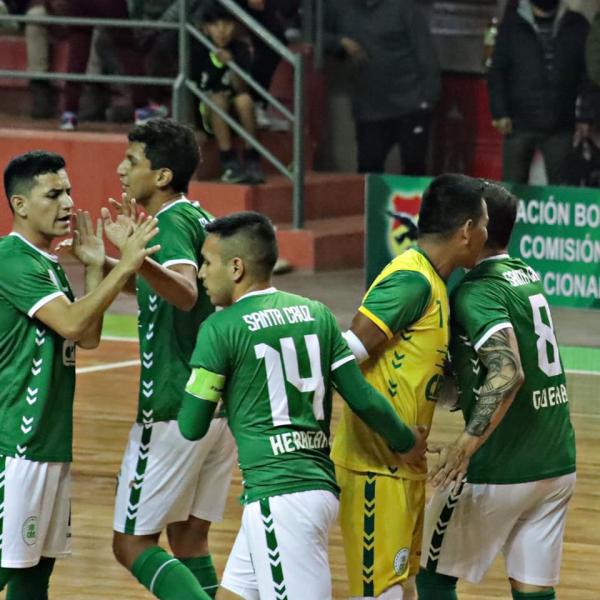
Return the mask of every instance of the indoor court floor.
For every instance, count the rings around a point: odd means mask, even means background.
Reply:
[[[51,582],[50,596],[51,600],[140,600],[152,598],[113,558],[111,548],[113,501],[116,477],[129,429],[136,413],[138,364],[136,339],[120,339],[134,332],[135,301],[131,298],[120,298],[113,307],[112,314],[128,315],[107,318],[105,329],[107,336],[96,351],[78,351],[77,363],[78,371],[75,413],[73,480],[72,558],[57,562]],[[600,345],[600,319],[592,312],[555,310],[554,316],[560,342],[567,347],[571,409],[578,443],[578,483],[570,507],[565,542],[561,584],[557,588],[559,600],[599,600],[600,596],[600,404],[598,397],[600,382],[600,361],[593,345]],[[294,273],[277,277],[274,282],[277,287],[322,300],[332,308],[342,327],[347,327],[361,299],[363,288],[363,271],[352,270],[318,274]],[[236,468],[223,522],[211,528],[210,543],[217,570],[221,574],[238,528],[241,510],[237,499],[240,493],[240,476]],[[511,599],[500,558],[479,586],[459,584],[460,600]],[[344,561],[339,528],[335,525],[330,538],[330,557],[335,599],[347,598]],[[438,410],[430,439],[440,442],[452,438],[461,428],[461,420],[458,414]],[[81,274],[77,268],[69,268],[72,280],[81,283]],[[335,400],[334,423],[339,415],[341,398]],[[588,346],[583,352],[575,346]]]

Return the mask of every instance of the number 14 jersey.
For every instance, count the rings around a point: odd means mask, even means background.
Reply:
[[[471,459],[467,477],[470,483],[512,484],[555,477],[575,471],[575,439],[570,419],[566,382],[550,311],[538,273],[522,261],[503,254],[483,261],[468,273],[451,297],[451,353],[453,367],[458,379],[460,403],[466,422],[470,418],[486,375],[486,368],[479,362],[477,350],[497,331],[511,325],[517,340],[525,380],[507,413],[496,430]]]
[[[246,503],[270,496],[320,489],[338,493],[333,466],[329,456],[329,430],[332,404],[331,373],[338,367],[354,359],[343,338],[331,312],[321,303],[299,296],[270,289],[248,293],[231,306],[210,316],[202,325],[191,362],[192,368],[201,368],[225,376],[223,394],[229,425],[238,445],[239,461],[243,476],[244,490],[242,501]]]

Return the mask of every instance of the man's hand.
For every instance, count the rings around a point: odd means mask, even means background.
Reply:
[[[577,123],[575,129],[573,140],[573,147],[577,146],[585,139],[589,138],[591,134],[591,125],[588,123]]]
[[[347,37],[343,37],[340,41],[341,46],[347,54],[353,63],[358,64],[364,64],[369,61],[369,57],[366,51],[360,43],[352,39]]]
[[[513,129],[512,126],[512,119],[508,117],[503,118],[494,120],[492,122],[493,127],[497,129],[502,135],[507,135],[511,134]]]
[[[227,64],[228,62],[232,60],[232,53],[229,51],[222,48],[218,48],[215,53],[217,57],[223,64]]]
[[[116,217],[114,221],[108,208],[104,207],[101,208],[101,213],[104,224],[104,230],[108,240],[120,250],[121,250],[126,241],[133,231],[138,217],[136,200],[129,197],[123,193],[121,203],[109,197],[109,204],[116,210]]]
[[[253,10],[258,11],[263,11],[265,8],[265,0],[247,0],[248,7]]]
[[[91,218],[87,211],[78,210],[76,215],[75,228],[73,234],[73,239],[62,241],[55,250],[59,253],[69,252],[83,264],[87,267],[95,267],[102,268],[105,258],[105,253],[104,244],[102,238],[102,220],[98,219],[96,226],[96,231],[94,231]]]
[[[432,444],[428,446],[428,453],[438,454],[438,460],[431,468],[428,475],[428,479],[434,487],[445,489],[452,484],[453,492],[457,491],[466,474],[470,459],[465,448],[460,442],[460,438],[456,442],[446,445],[440,445]]]
[[[121,249],[121,260],[118,262],[133,274],[140,268],[146,257],[153,255],[160,250],[160,245],[155,245],[148,248],[146,246],[150,240],[156,236],[159,231],[157,227],[158,220],[151,216],[144,218],[141,214],[137,220],[135,228],[131,234],[126,240]]]
[[[400,455],[404,463],[415,468],[421,468],[425,466],[425,455],[427,448],[427,428],[421,425],[414,427],[410,427],[416,439],[415,443],[411,450]]]

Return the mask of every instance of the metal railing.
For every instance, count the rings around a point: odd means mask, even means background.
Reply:
[[[68,17],[0,15],[0,22],[27,23],[50,25],[132,28],[145,28],[163,30],[177,30],[179,34],[179,72],[175,78],[159,77],[21,71],[0,69],[0,78],[9,78],[76,81],[96,83],[137,84],[173,87],[172,115],[176,120],[183,120],[187,90],[204,102],[217,114],[243,139],[254,148],[280,172],[293,182],[293,227],[300,230],[304,225],[304,184],[305,172],[304,149],[304,63],[302,53],[294,53],[232,0],[218,0],[221,4],[292,66],[294,83],[293,110],[289,110],[248,74],[231,60],[227,65],[263,98],[291,122],[293,138],[293,161],[291,167],[285,165],[257,139],[251,135],[234,119],[218,105],[190,79],[190,37],[195,39],[212,51],[216,49],[210,40],[189,21],[189,0],[179,0],[179,22]]]

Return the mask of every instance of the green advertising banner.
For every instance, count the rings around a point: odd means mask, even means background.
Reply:
[[[520,257],[540,273],[546,294],[551,305],[578,308],[600,308],[600,190],[584,188],[558,187],[543,187],[505,184],[520,199],[517,220],[509,248],[511,255]],[[416,239],[417,219],[421,195],[432,178],[400,176],[368,175],[366,185],[366,282],[368,286],[389,260],[406,249]]]

